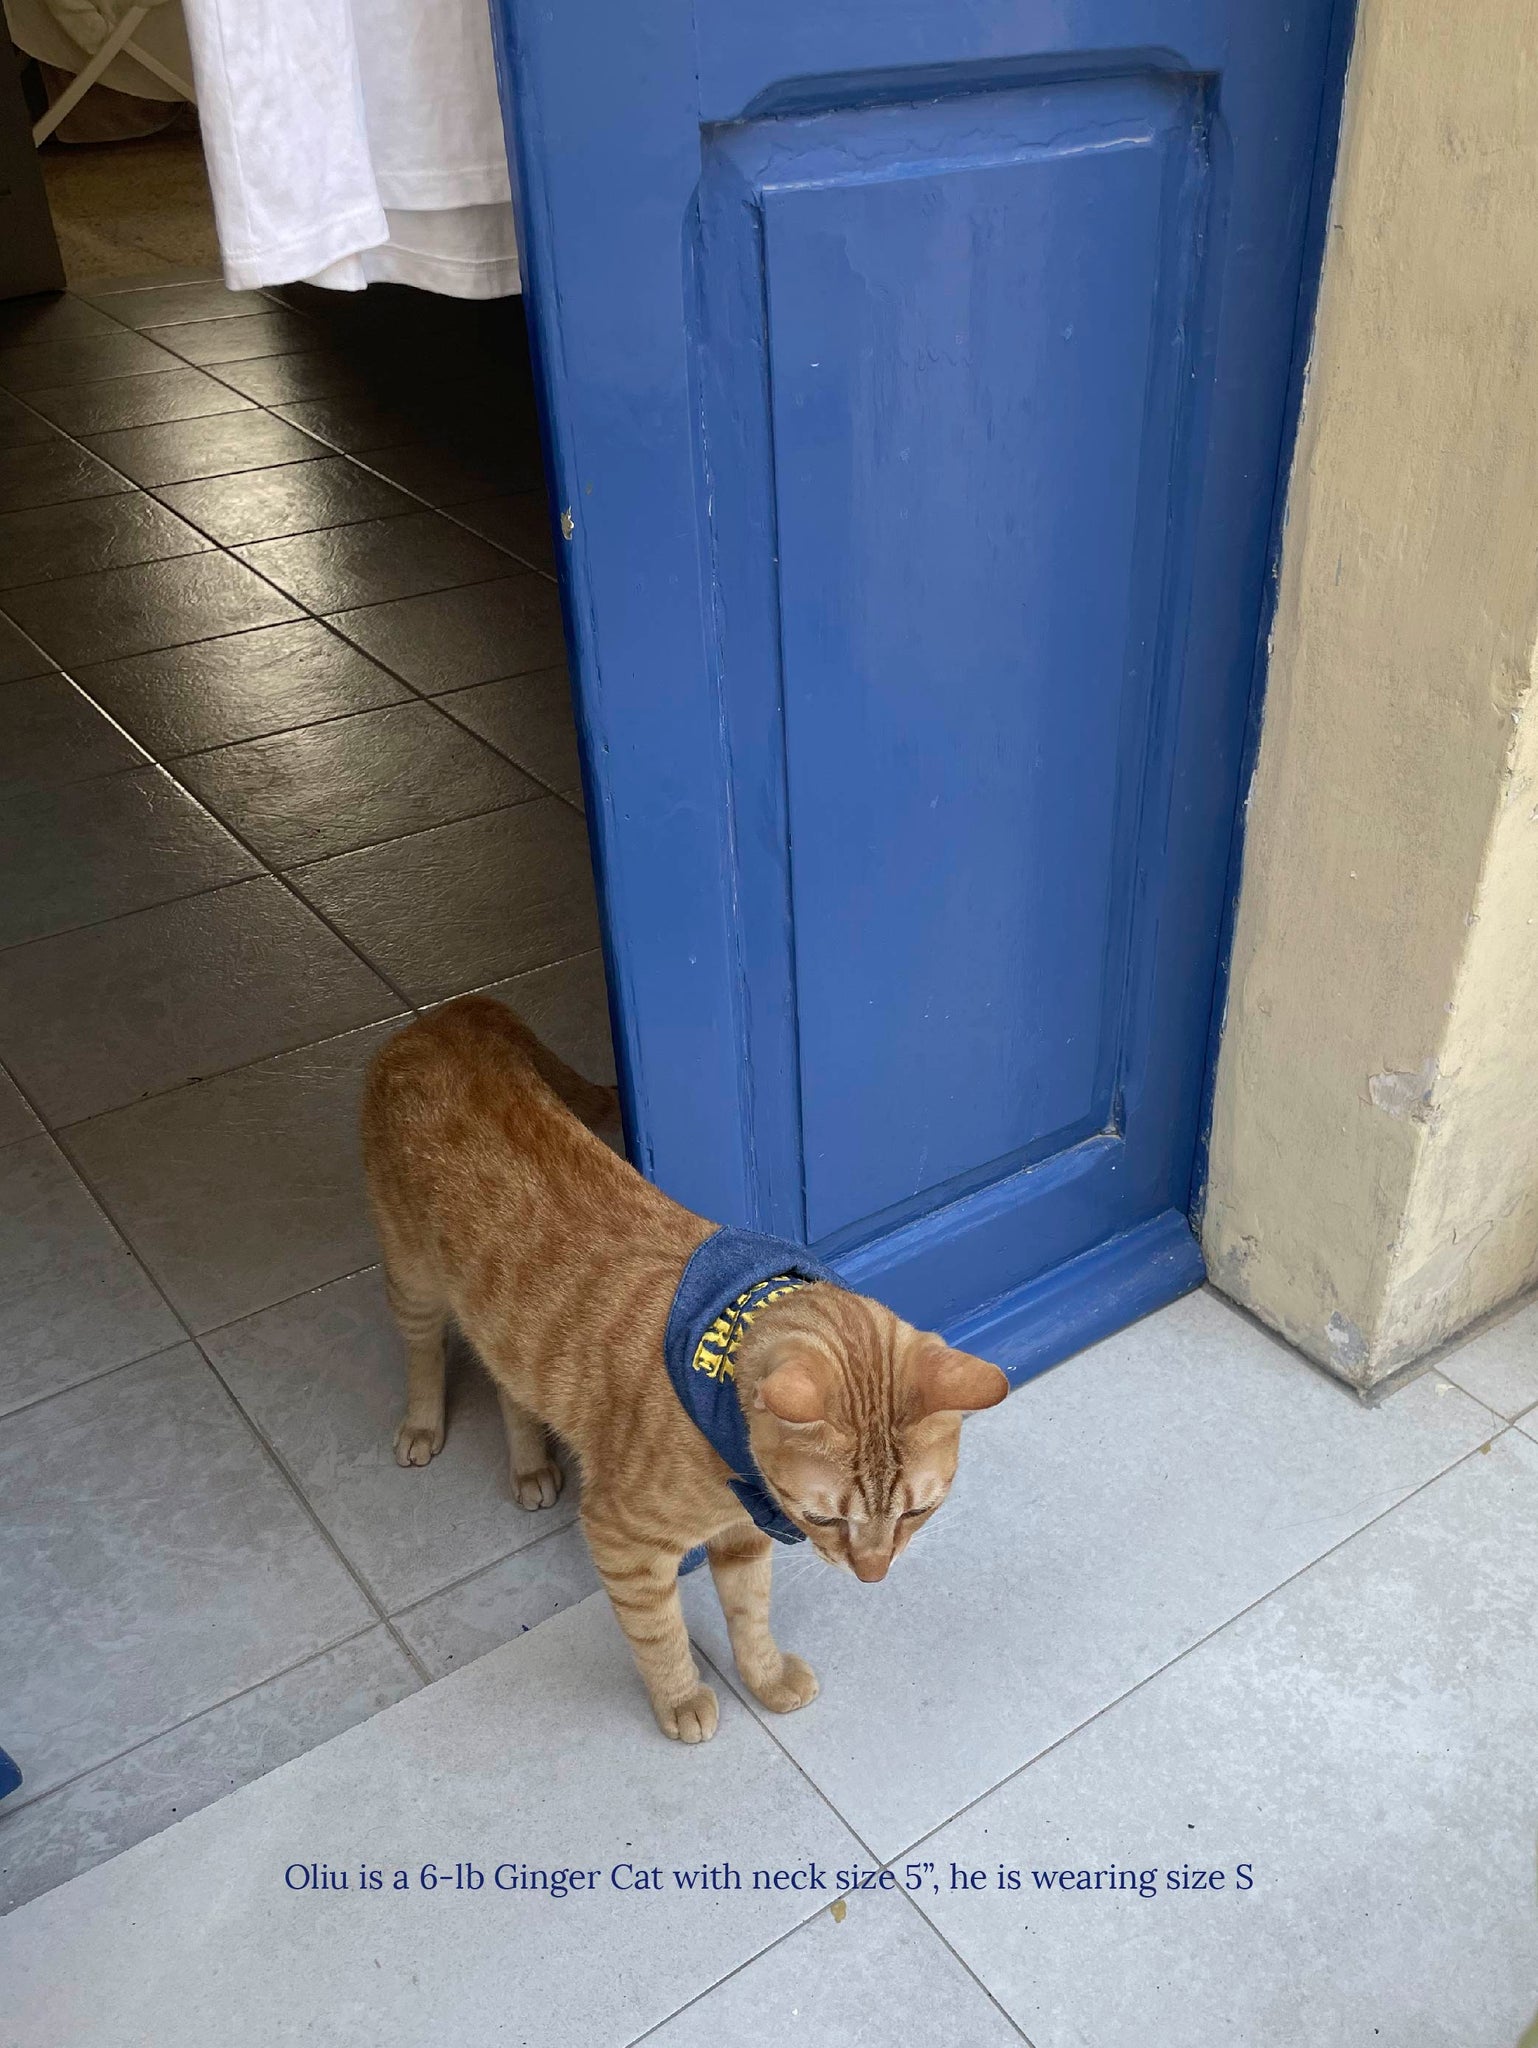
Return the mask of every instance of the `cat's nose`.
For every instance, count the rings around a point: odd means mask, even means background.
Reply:
[[[877,1583],[884,1579],[891,1563],[891,1557],[854,1554],[852,1558],[853,1569],[860,1580],[866,1583]]]

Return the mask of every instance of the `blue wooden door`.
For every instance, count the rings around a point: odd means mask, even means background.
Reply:
[[[636,1159],[662,1186],[702,1213],[811,1241],[858,1285],[1022,1374],[1198,1281],[1202,1264],[1187,1220],[1227,876],[1332,39],[1333,0],[978,0],[495,0],[505,97],[513,118],[530,309],[564,538],[563,577],[624,1091]]]

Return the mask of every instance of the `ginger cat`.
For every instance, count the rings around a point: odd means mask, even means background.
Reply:
[[[583,1532],[665,1734],[693,1744],[715,1733],[718,1705],[693,1660],[677,1592],[680,1560],[704,1544],[744,1685],[770,1710],[788,1712],[814,1699],[818,1682],[805,1663],[775,1646],[769,1620],[772,1541],[809,1539],[824,1558],[874,1582],[945,1497],[957,1466],[961,1413],[994,1405],[1008,1390],[1002,1371],[913,1328],[875,1301],[843,1290],[798,1248],[715,1229],[649,1184],[587,1127],[612,1112],[614,1097],[566,1069],[502,1004],[470,996],[408,1026],[379,1051],[368,1073],[362,1116],[366,1168],[392,1309],[408,1349],[407,1401],[395,1448],[402,1465],[425,1465],[444,1443],[445,1325],[452,1316],[495,1382],[506,1427],[513,1493],[525,1509],[553,1505],[563,1480],[544,1433],[550,1428],[581,1461]]]

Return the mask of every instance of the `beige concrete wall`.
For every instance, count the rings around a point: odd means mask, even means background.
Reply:
[[[1290,490],[1262,737],[1249,806],[1240,906],[1218,1074],[1203,1239],[1215,1283],[1340,1375],[1366,1387],[1538,1279],[1538,706],[1531,698],[1538,633],[1538,5],[1519,0],[1362,0],[1309,374]]]

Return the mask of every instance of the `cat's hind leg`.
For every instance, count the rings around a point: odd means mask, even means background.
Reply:
[[[498,1386],[497,1390],[507,1439],[511,1489],[520,1506],[531,1511],[553,1506],[563,1488],[564,1474],[552,1455],[545,1429],[539,1418]]]
[[[405,1412],[394,1439],[395,1459],[402,1467],[425,1466],[442,1448],[445,1436],[445,1394],[446,1374],[445,1331],[448,1308],[424,1272],[405,1270],[399,1262],[389,1261],[386,1270],[387,1298],[407,1349],[407,1395]]]
[[[756,1699],[773,1712],[789,1712],[810,1703],[820,1689],[814,1673],[801,1658],[780,1652],[770,1631],[770,1597],[773,1543],[769,1537],[746,1520],[727,1529],[708,1541],[707,1552],[738,1672]]]

